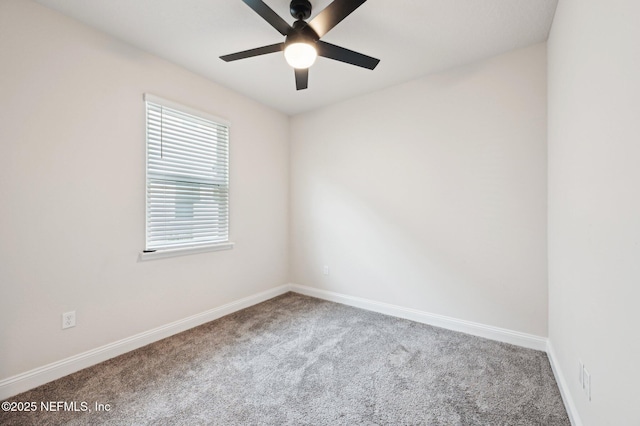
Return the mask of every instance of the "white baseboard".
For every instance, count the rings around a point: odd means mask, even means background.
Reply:
[[[0,400],[4,400],[20,393],[70,374],[170,336],[214,320],[285,293],[290,290],[290,285],[282,285],[277,287],[221,306],[153,329],[85,352],[2,380],[0,380]]]
[[[547,339],[543,337],[506,329],[454,318],[390,304],[328,291],[296,284],[290,284],[291,291],[314,297],[385,314],[435,326],[511,344],[535,350],[546,351],[547,347]]]
[[[565,376],[559,366],[551,341],[548,341],[547,346],[547,353],[551,366],[553,372],[561,394],[562,399],[571,422],[572,426],[582,426],[583,424],[579,416],[568,386]]]
[[[547,338],[486,325],[390,304],[295,284],[287,284],[239,300],[153,329],[26,372],[0,380],[0,400],[4,400],[20,393],[149,344],[272,298],[290,291],[335,302],[431,325],[537,350],[544,351],[548,349]],[[576,410],[566,397],[566,385],[561,375],[557,374],[552,359],[552,366],[569,412]],[[581,422],[575,422],[572,417],[573,426],[581,426]]]

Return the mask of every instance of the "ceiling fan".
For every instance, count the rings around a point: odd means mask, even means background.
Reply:
[[[315,62],[317,55],[373,70],[381,60],[319,40],[323,36],[367,0],[335,0],[310,21],[304,21],[311,16],[312,6],[308,0],[292,0],[290,4],[290,13],[296,20],[291,26],[261,0],[242,0],[280,33],[286,37],[284,42],[256,48],[219,57],[227,62],[283,51],[287,63],[295,69],[296,90],[302,90],[307,88],[309,67]]]

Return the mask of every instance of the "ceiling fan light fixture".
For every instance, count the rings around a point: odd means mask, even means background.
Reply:
[[[310,0],[290,0],[290,13],[296,20],[291,26],[262,0],[242,0],[285,38],[284,42],[269,45],[221,56],[220,59],[229,62],[277,52],[283,52],[287,63],[294,68],[295,73],[296,90],[307,90],[308,84],[309,68],[313,65],[317,57],[320,56],[341,62],[373,70],[381,60],[325,42],[319,39],[368,0],[334,0],[312,19],[309,22],[305,21],[311,17],[312,6]]]
[[[287,62],[290,66],[296,69],[305,69],[311,67],[314,63],[317,57],[317,50],[312,44],[305,42],[295,42],[287,44],[284,50],[284,55]]]

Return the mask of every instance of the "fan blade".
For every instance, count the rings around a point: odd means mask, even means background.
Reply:
[[[316,44],[316,48],[318,55],[328,58],[347,63],[372,70],[376,67],[380,60],[354,51],[322,41],[318,41]]]
[[[340,22],[365,2],[367,0],[335,0],[307,24],[316,32],[319,37],[322,37]]]
[[[308,77],[309,69],[307,68],[305,69],[295,69],[296,89],[298,90],[302,90],[307,89],[308,85]]]
[[[221,56],[219,58],[227,62],[238,60],[271,53],[282,51],[284,47],[284,43],[279,43],[277,44],[269,45],[232,54]]]
[[[283,35],[287,35],[291,29],[290,25],[267,5],[261,0],[241,0],[250,7],[272,26]]]

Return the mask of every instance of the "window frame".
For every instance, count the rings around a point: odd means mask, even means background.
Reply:
[[[154,95],[146,93],[143,96],[145,112],[145,183],[145,217],[144,221],[145,231],[145,248],[139,255],[139,260],[147,260],[170,257],[206,252],[232,249],[234,244],[231,240],[230,207],[230,150],[231,128],[230,122],[224,119],[213,115]],[[185,247],[164,247],[153,249],[149,249],[149,238],[148,234],[149,228],[148,220],[149,216],[149,134],[148,130],[149,126],[148,103],[155,104],[206,120],[227,128],[228,135],[227,140],[227,167],[226,171],[227,185],[227,219],[226,224],[227,240],[218,242],[205,242]]]

